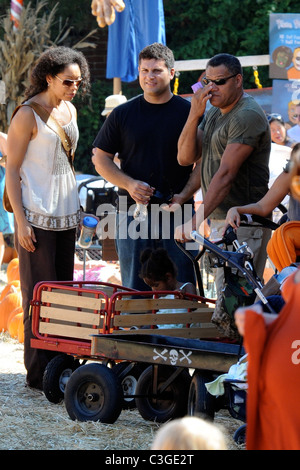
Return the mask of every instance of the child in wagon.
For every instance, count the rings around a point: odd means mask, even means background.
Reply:
[[[181,291],[185,293],[197,295],[195,284],[188,281],[183,283],[177,280],[177,268],[169,256],[166,250],[162,248],[155,249],[147,248],[142,252],[140,257],[141,267],[140,276],[147,285],[154,291]]]

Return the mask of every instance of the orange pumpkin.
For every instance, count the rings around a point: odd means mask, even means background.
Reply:
[[[18,331],[18,338],[17,338],[20,343],[24,343],[24,328],[23,317],[23,313],[22,316],[22,321],[19,322]]]
[[[8,283],[9,283],[14,280],[18,280],[20,279],[19,268],[19,258],[13,258],[9,263],[7,267],[7,279]]]
[[[10,247],[6,245],[5,248],[2,262],[6,264],[8,264],[10,261],[18,256],[18,254],[15,248],[14,247]]]
[[[8,330],[9,328],[10,323],[14,316],[18,314],[23,312],[23,310],[22,306],[19,306],[17,307],[11,311],[11,312],[8,317],[7,324]]]
[[[9,295],[8,293],[0,303],[0,331],[5,330],[3,331],[7,331],[8,327],[7,323],[10,315],[13,310],[22,305],[22,298],[20,293],[10,293]]]
[[[18,337],[18,333],[20,322],[23,326],[23,312],[22,308],[19,307],[14,310],[11,314],[8,321],[8,330],[9,334],[12,338],[17,339]]]
[[[3,289],[0,294],[0,302],[2,301],[5,296],[9,293],[19,292],[20,290],[20,280],[14,280],[7,284],[6,285]]]

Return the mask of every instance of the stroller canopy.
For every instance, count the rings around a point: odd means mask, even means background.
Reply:
[[[288,221],[278,228],[274,232],[267,246],[267,252],[270,259],[273,263],[277,270],[280,271],[284,268],[295,262],[299,261],[300,253],[300,221]]]

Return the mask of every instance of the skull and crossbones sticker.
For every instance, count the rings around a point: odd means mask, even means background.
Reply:
[[[188,357],[192,355],[192,351],[185,352],[185,351],[181,349],[177,350],[173,348],[169,350],[169,349],[165,348],[160,351],[159,351],[155,348],[154,347],[153,351],[155,355],[153,355],[153,360],[155,361],[159,359],[163,359],[164,363],[165,362],[169,361],[171,365],[175,365],[184,361],[185,359],[187,362],[187,364],[191,364],[192,360]]]

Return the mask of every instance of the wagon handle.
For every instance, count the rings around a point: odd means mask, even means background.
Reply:
[[[204,253],[205,249],[200,252],[195,256],[194,256],[185,248],[184,244],[177,240],[174,240],[176,244],[191,261],[193,264],[193,266],[197,282],[199,293],[200,296],[204,297],[204,291],[202,279],[199,264],[198,262]]]

